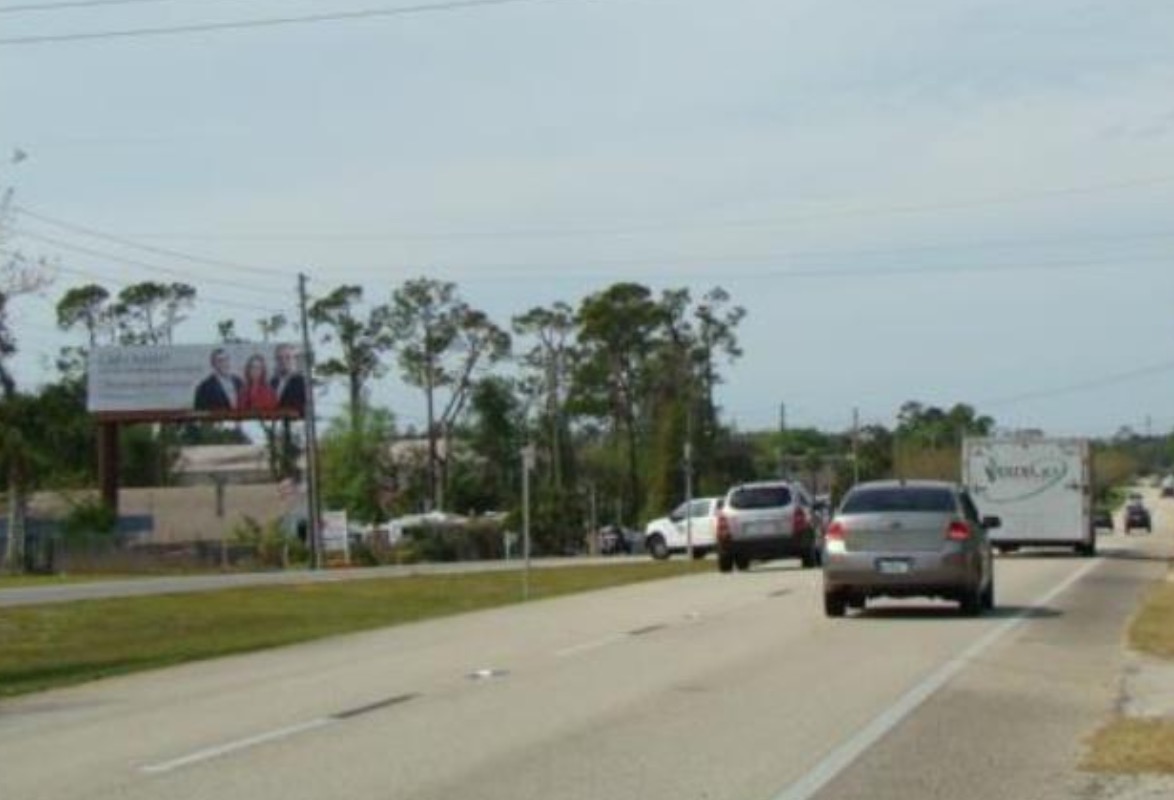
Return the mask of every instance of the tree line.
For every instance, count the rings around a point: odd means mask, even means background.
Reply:
[[[618,282],[579,300],[533,307],[501,324],[463,298],[456,283],[420,277],[400,284],[381,302],[368,301],[362,286],[342,284],[313,299],[307,310],[319,384],[337,383],[345,390],[346,412],[328,426],[321,440],[325,502],[347,508],[358,519],[375,521],[413,510],[442,509],[464,513],[515,509],[517,505],[521,447],[532,444],[539,454],[535,488],[535,524],[553,539],[580,528],[590,518],[631,524],[676,502],[682,494],[684,444],[692,441],[698,490],[717,490],[739,470],[729,457],[732,431],[722,422],[716,394],[725,367],[741,355],[736,331],[746,312],[719,286],[695,298],[686,288],[657,291],[638,283]],[[25,431],[20,471],[12,468],[16,446],[4,446],[10,507],[20,509],[32,489],[94,485],[96,434],[85,411],[85,362],[91,348],[103,345],[170,345],[198,303],[198,290],[188,283],[144,281],[115,292],[95,283],[66,288],[56,304],[56,326],[78,338],[58,353],[56,378],[32,392],[20,392],[8,369],[19,342],[11,330],[0,326],[0,369],[6,385],[0,424],[11,435]],[[164,484],[177,446],[248,439],[240,424],[132,425],[122,432],[124,485]],[[296,430],[269,422],[261,427],[270,446],[275,479],[294,473],[302,442]],[[378,405],[373,384],[393,370],[419,397]],[[252,321],[262,342],[300,333],[286,316],[276,315]],[[242,341],[246,323],[226,318],[216,325],[215,337],[224,342]],[[415,469],[391,457],[396,442],[422,442]],[[417,403],[425,408],[423,425],[400,425],[398,412]]]
[[[737,331],[747,312],[720,286],[696,296],[684,287],[657,291],[636,282],[617,282],[578,300],[532,307],[501,324],[465,300],[456,283],[416,277],[374,301],[357,285],[337,285],[309,303],[308,321],[317,359],[315,382],[343,387],[346,411],[329,423],[320,439],[323,502],[371,523],[407,513],[436,508],[461,513],[518,510],[523,446],[533,445],[538,455],[533,491],[533,528],[541,552],[572,550],[588,527],[606,522],[631,525],[664,513],[684,497],[686,443],[691,444],[693,485],[698,496],[721,492],[734,482],[790,474],[833,494],[861,479],[900,475],[957,478],[959,445],[963,436],[991,434],[996,421],[963,402],[946,408],[911,401],[900,407],[894,427],[871,423],[855,431],[739,431],[723,419],[717,396],[726,368],[742,355]],[[13,300],[47,287],[48,273],[38,265],[6,265],[0,274],[0,478],[7,496],[9,530],[19,531],[32,490],[92,487],[96,480],[96,431],[85,409],[85,358],[96,345],[170,345],[197,305],[199,292],[190,283],[145,281],[114,292],[96,283],[71,287],[60,293],[55,326],[77,338],[57,354],[55,377],[34,390],[22,390],[10,366],[20,344],[9,313]],[[295,477],[303,442],[295,426],[278,422],[248,426],[204,423],[130,426],[122,429],[122,485],[166,485],[179,446],[250,441],[249,430],[263,432],[274,478]],[[1143,440],[1132,433],[1101,446],[1102,460],[1116,479],[1132,470],[1174,463],[1174,446],[1168,436]],[[245,322],[222,318],[208,337],[224,342],[243,342],[250,324],[261,342],[301,336],[291,319],[279,314]],[[375,383],[393,371],[418,396],[376,403]],[[401,424],[404,408],[424,407],[423,424]],[[14,564],[18,537],[10,537],[6,563]]]

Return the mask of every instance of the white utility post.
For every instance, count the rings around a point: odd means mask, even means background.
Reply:
[[[852,447],[853,478],[854,484],[859,483],[860,479],[858,443],[859,441],[859,431],[860,425],[858,408],[853,408],[852,439],[851,443]]]
[[[531,548],[530,519],[530,472],[534,469],[535,459],[535,449],[533,445],[526,445],[521,451],[523,474],[522,480],[523,520],[523,555],[524,559],[523,576],[523,599],[528,601],[530,592]]]
[[[686,442],[684,448],[686,502],[685,506],[686,514],[686,525],[687,551],[689,559],[694,559],[694,549],[691,507],[693,496],[692,465],[692,442]]]

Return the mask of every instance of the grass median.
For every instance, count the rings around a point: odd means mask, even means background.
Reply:
[[[109,676],[311,640],[327,636],[390,626],[522,602],[520,571],[377,579],[86,601],[0,609],[0,698]],[[609,566],[591,566],[533,570],[530,579],[532,601],[541,599],[712,570],[712,562],[669,561]]]
[[[1093,736],[1084,766],[1091,771],[1122,774],[1145,773],[1174,774],[1174,717],[1135,717],[1119,716]],[[1129,628],[1129,644],[1134,650],[1161,658],[1174,660],[1174,581],[1165,581],[1150,591]]]

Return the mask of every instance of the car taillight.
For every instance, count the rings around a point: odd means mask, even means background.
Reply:
[[[825,533],[825,539],[829,541],[843,541],[846,533],[845,527],[840,521],[836,520],[831,523]]]
[[[965,541],[970,538],[971,534],[969,525],[962,521],[956,520],[951,522],[946,531],[946,538],[952,541]]]
[[[731,535],[729,518],[724,514],[718,514],[717,521],[716,535],[718,539],[724,540],[728,540]]]
[[[798,534],[804,532],[808,526],[808,519],[806,511],[802,508],[795,508],[793,515],[793,533]]]

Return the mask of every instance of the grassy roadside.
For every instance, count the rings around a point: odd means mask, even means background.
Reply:
[[[1122,774],[1145,773],[1174,774],[1174,718],[1138,718],[1119,716],[1093,735],[1083,767],[1091,771]],[[1128,634],[1129,644],[1135,650],[1157,657],[1174,660],[1174,582],[1168,580],[1158,585],[1148,593],[1140,610],[1131,623]]]
[[[108,676],[310,640],[332,635],[395,625],[521,602],[520,572],[422,576],[289,586],[238,589],[196,594],[179,594],[89,601],[0,609],[0,697],[16,695]],[[536,570],[531,574],[531,598],[539,599],[712,570],[712,562],[675,561],[613,567],[576,567]]]

